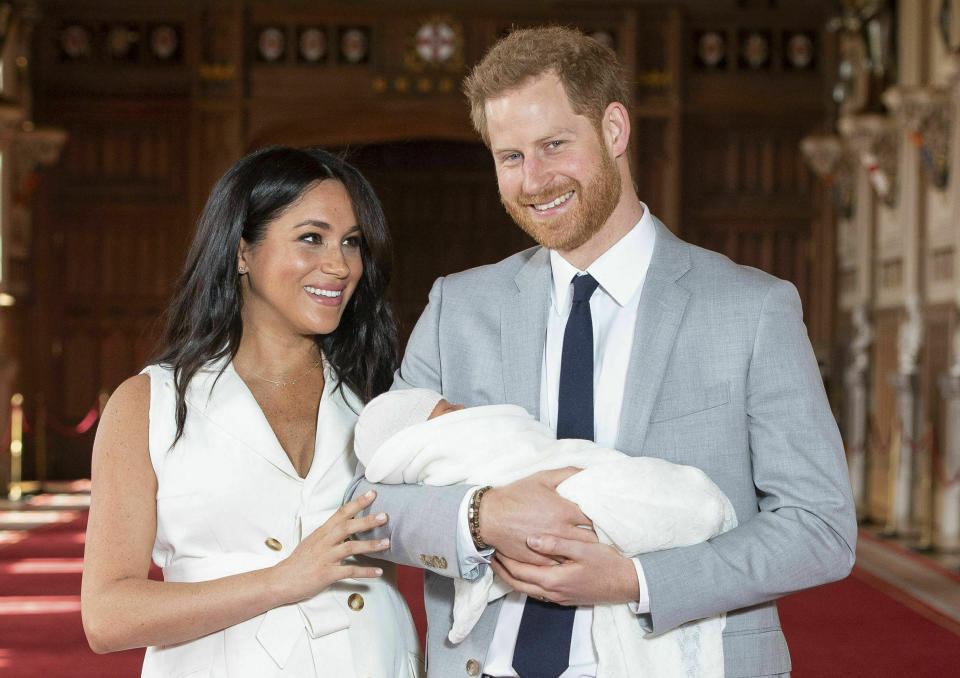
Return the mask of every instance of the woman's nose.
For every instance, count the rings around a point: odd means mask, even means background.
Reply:
[[[339,277],[344,277],[349,274],[350,270],[349,264],[344,254],[339,246],[328,246],[321,249],[322,253],[321,270],[325,273]]]

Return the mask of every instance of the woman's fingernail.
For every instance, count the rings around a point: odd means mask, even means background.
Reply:
[[[534,549],[539,549],[541,546],[541,541],[540,537],[533,536],[527,539],[528,546]]]
[[[364,498],[370,499],[374,497],[375,495],[374,491],[373,490],[369,490],[364,494]]]
[[[383,570],[379,568],[375,568],[374,571],[376,576],[380,576],[383,574]]]
[[[379,545],[382,547],[389,547],[390,543],[390,539],[389,538],[385,538],[381,540],[380,539]]]
[[[387,518],[387,517],[386,513],[378,513],[375,518],[377,522],[385,522]]]

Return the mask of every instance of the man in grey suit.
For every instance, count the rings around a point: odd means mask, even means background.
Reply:
[[[377,489],[378,497],[370,510],[388,512],[391,521],[379,534],[393,538],[388,559],[426,568],[427,656],[429,676],[595,677],[596,657],[589,631],[593,603],[629,604],[641,628],[658,634],[690,621],[726,612],[724,671],[729,678],[788,674],[791,663],[773,599],[846,576],[853,564],[856,526],[842,446],[802,320],[799,298],[793,285],[679,240],[636,198],[628,158],[630,127],[626,91],[614,53],[574,30],[557,27],[514,31],[493,47],[465,82],[474,124],[493,154],[502,202],[515,221],[541,244],[500,262],[438,279],[408,345],[394,387],[426,387],[467,405],[518,403],[555,429],[571,417],[584,419],[596,442],[632,455],[647,455],[702,468],[733,502],[740,526],[703,544],[624,558],[597,540],[578,508],[558,496],[554,487],[576,469],[549,471],[497,488],[389,486],[358,480],[355,492]],[[516,589],[507,599],[490,604],[470,636],[456,647],[447,641],[455,577],[474,578],[489,566]]]

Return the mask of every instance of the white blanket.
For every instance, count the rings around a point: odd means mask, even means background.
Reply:
[[[585,469],[558,485],[557,492],[577,505],[591,520],[601,542],[611,545],[625,556],[695,544],[733,528],[737,523],[732,505],[722,491],[701,470],[649,457],[631,457],[584,440],[557,440],[553,432],[517,405],[497,405],[464,409],[400,430],[375,451],[356,449],[357,455],[366,467],[365,475],[370,482],[445,485],[457,483],[504,485],[538,471],[573,466]],[[723,615],[693,622],[657,636],[647,635],[627,604],[595,605],[592,634],[598,656],[598,678],[625,678],[640,675],[662,678],[710,678],[723,676]],[[454,624],[447,637],[455,644],[463,640],[477,622],[488,602],[507,594],[511,589],[487,567],[483,576],[473,581],[455,579]]]

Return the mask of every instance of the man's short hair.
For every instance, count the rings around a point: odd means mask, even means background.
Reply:
[[[528,80],[552,71],[559,77],[574,112],[585,116],[599,127],[602,116],[608,105],[615,101],[626,106],[629,100],[629,90],[623,74],[623,69],[612,50],[576,29],[558,26],[549,26],[513,31],[493,45],[464,81],[464,91],[470,103],[472,124],[489,147],[489,138],[484,107],[486,102],[522,85]]]

